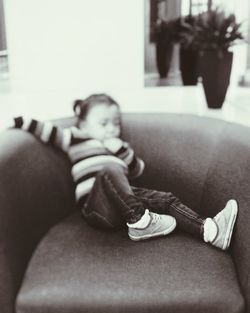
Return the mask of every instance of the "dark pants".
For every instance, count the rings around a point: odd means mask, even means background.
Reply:
[[[203,229],[204,219],[195,212],[183,204],[170,192],[165,192],[150,190],[143,188],[131,187],[129,182],[122,168],[116,165],[106,167],[98,173],[94,186],[85,203],[82,209],[83,214],[89,222],[97,226],[102,226],[110,228],[120,227],[129,223],[136,223],[142,216],[146,209],[153,212],[161,214],[167,214],[175,217],[179,228],[198,237],[203,236]]]

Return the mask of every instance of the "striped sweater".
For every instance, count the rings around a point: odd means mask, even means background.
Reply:
[[[123,167],[129,178],[138,177],[143,172],[144,166],[144,162],[135,155],[134,151],[129,144],[118,138],[114,138],[101,141],[91,138],[87,138],[78,128],[74,127],[64,129],[53,125],[51,122],[43,122],[33,119],[21,117],[14,118],[14,128],[18,128],[26,131],[32,134],[44,143],[48,143],[64,151],[68,156],[72,165],[71,174],[76,187],[75,192],[76,201],[80,203],[91,190],[95,181],[96,174],[106,165],[111,164],[118,164]]]

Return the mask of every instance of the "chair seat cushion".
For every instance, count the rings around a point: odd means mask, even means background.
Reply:
[[[118,231],[105,231],[93,228],[87,224],[78,212],[53,227],[39,245],[32,258],[26,272],[24,281],[17,298],[17,312],[28,313],[78,313],[86,312],[90,313],[99,312],[108,313],[117,312],[121,313],[126,312],[136,313],[145,312],[149,313],[168,312],[216,312],[235,313],[244,311],[244,301],[238,283],[233,262],[229,253],[221,251],[206,244],[199,240],[177,230],[168,236],[142,242],[133,242],[128,237],[126,229],[122,229]]]

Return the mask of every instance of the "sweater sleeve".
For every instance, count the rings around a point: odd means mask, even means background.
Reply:
[[[131,146],[126,142],[125,142],[118,138],[114,138],[104,141],[104,143],[105,147],[113,154],[124,161],[128,168],[128,176],[131,178],[135,178],[141,175],[143,172],[145,166],[144,161],[137,156]]]
[[[69,128],[63,129],[53,125],[50,121],[42,122],[35,119],[23,117],[19,116],[19,117],[14,118],[14,122],[12,127],[15,128],[21,129],[30,133],[43,142],[50,144],[66,152],[70,144],[72,136],[72,132]]]

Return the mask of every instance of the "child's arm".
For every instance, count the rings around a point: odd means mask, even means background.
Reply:
[[[64,151],[67,151],[71,140],[72,134],[70,129],[62,129],[53,125],[51,122],[43,122],[33,119],[19,116],[13,119],[13,124],[8,126],[14,128],[18,128],[26,131],[32,134],[37,138],[43,142],[51,144]]]
[[[123,141],[119,138],[112,138],[108,139],[105,139],[103,143],[106,148],[113,154],[124,161],[128,167],[128,176],[132,178],[136,178],[142,174],[145,166],[144,161],[137,156],[136,156],[134,151],[130,145],[126,142]]]

